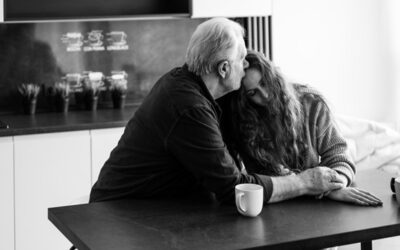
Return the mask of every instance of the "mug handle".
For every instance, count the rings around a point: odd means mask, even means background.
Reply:
[[[236,197],[236,202],[238,205],[238,209],[241,211],[239,212],[246,213],[246,209],[247,210],[243,204],[242,202],[242,198],[244,195],[244,193],[239,193]]]

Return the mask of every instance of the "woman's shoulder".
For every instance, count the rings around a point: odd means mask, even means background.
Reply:
[[[307,84],[293,83],[292,82],[293,87],[299,96],[300,97],[319,97],[323,98],[322,94],[316,89]]]
[[[305,103],[321,104],[325,106],[326,105],[327,107],[327,102],[325,98],[321,92],[314,88],[309,85],[305,84],[293,83],[293,87],[295,90],[297,94],[299,99],[302,103],[307,102]]]
[[[299,96],[299,99],[302,104],[304,115],[307,120],[308,120],[309,124],[311,130],[314,130],[311,128],[318,128],[324,131],[332,125],[332,116],[331,111],[327,102],[322,94],[317,90],[313,88],[308,85],[300,84],[294,84],[296,90]],[[325,132],[318,132],[319,136]]]

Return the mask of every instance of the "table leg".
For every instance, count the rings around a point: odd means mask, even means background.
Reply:
[[[361,242],[361,250],[372,250],[372,241],[367,241],[365,242]]]

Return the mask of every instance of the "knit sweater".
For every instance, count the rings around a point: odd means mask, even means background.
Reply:
[[[298,89],[304,114],[305,124],[304,130],[305,136],[305,142],[307,146],[304,168],[310,168],[318,166],[325,166],[331,168],[347,177],[349,186],[354,179],[355,173],[355,166],[351,159],[346,142],[339,130],[332,114],[326,103],[319,93],[309,88],[302,87]]]
[[[304,140],[305,146],[304,159],[302,169],[306,169],[321,166],[330,167],[340,174],[344,175],[348,180],[348,186],[352,183],[355,177],[355,166],[351,159],[345,139],[341,134],[334,120],[334,118],[328,106],[320,93],[303,85],[294,85],[299,97],[304,115]],[[232,122],[228,103],[230,98],[228,95],[225,99],[218,100],[224,112],[223,127],[224,137],[227,144],[233,143],[232,128]],[[252,173],[265,174],[264,166],[260,166],[257,162],[248,155],[242,152],[239,152],[244,164],[246,171],[251,174]],[[266,193],[272,194],[273,186],[269,186],[270,190],[266,190]]]

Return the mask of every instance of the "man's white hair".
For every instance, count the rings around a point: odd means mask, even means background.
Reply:
[[[227,51],[234,46],[237,41],[238,37],[244,37],[244,30],[242,26],[236,22],[233,21],[226,18],[218,17],[220,18],[213,18],[202,23],[197,27],[192,36],[189,43],[186,54],[186,63],[190,71],[199,76],[211,73],[215,70],[218,63],[222,60],[228,60],[231,58],[227,58]]]

